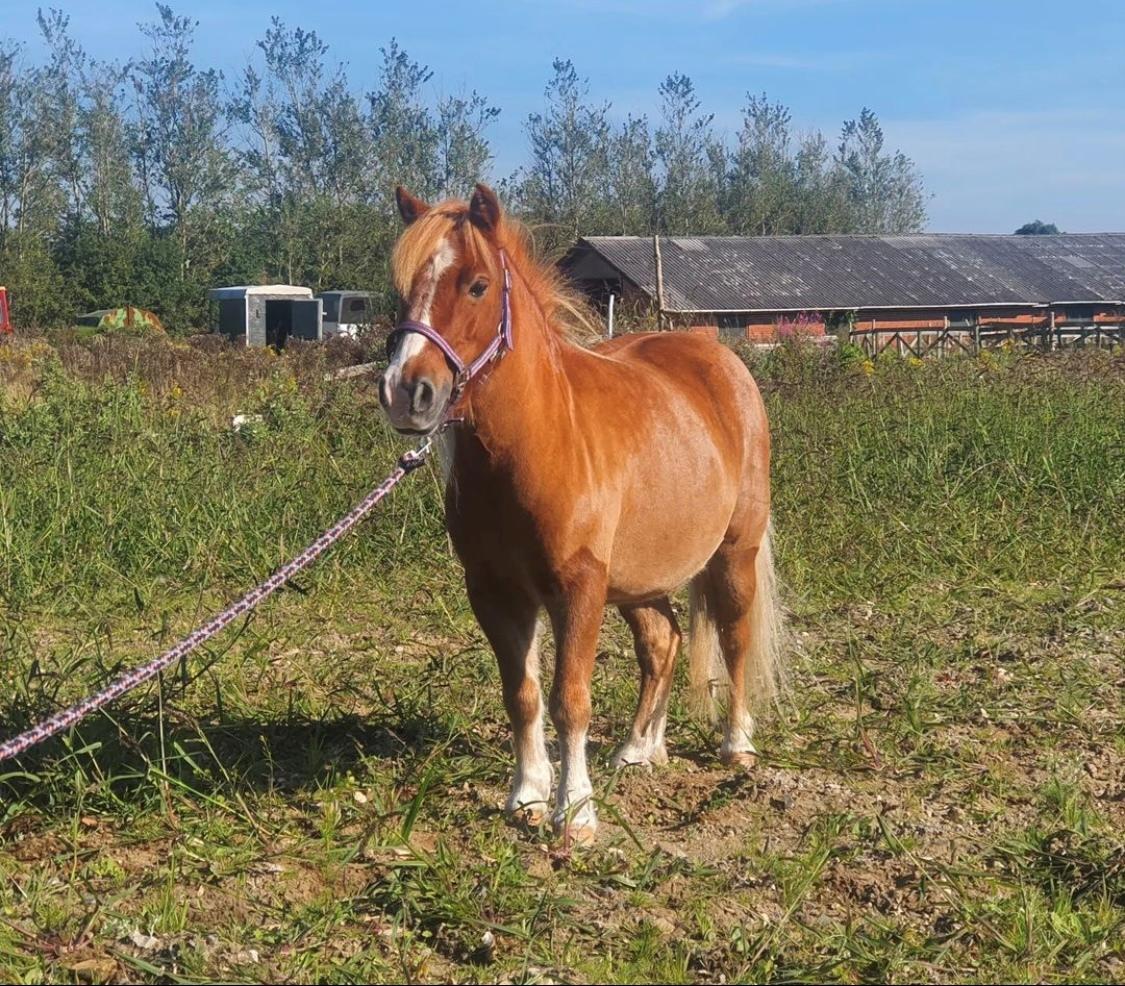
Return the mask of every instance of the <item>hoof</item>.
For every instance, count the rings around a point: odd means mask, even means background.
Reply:
[[[552,827],[556,838],[562,841],[564,848],[589,845],[594,841],[598,823],[597,815],[591,800],[587,798],[567,808],[556,808],[552,818]]]
[[[662,766],[668,763],[668,756],[666,748],[662,745],[650,751],[641,751],[634,747],[626,745],[620,748],[615,754],[611,762],[613,769],[618,770],[635,767],[641,767],[651,771],[654,766]]]
[[[580,846],[591,846],[596,840],[597,825],[587,823],[583,824],[571,823],[561,825],[555,824],[555,835],[563,844],[564,848]]]
[[[744,770],[752,770],[757,766],[758,756],[756,752],[748,751],[733,752],[725,751],[720,753],[720,759],[722,763],[733,768]]]
[[[530,828],[540,828],[548,818],[548,807],[546,802],[533,803],[506,807],[505,812],[510,822],[514,824],[526,826]]]

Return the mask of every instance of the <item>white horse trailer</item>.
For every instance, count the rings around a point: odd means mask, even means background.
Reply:
[[[270,346],[281,349],[289,338],[318,341],[322,338],[323,304],[308,288],[282,284],[222,287],[209,290],[208,299],[217,303],[214,328],[234,342],[250,346]]]

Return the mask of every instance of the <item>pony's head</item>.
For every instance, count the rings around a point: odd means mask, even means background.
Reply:
[[[454,393],[457,374],[449,355],[428,335],[408,327],[417,322],[437,334],[459,363],[469,366],[496,337],[502,314],[504,277],[500,254],[504,217],[494,191],[478,183],[470,202],[450,201],[431,207],[398,186],[395,199],[406,226],[395,247],[392,262],[394,282],[401,298],[402,329],[391,336],[389,364],[380,384],[380,399],[392,425],[401,433],[428,434],[441,424]]]

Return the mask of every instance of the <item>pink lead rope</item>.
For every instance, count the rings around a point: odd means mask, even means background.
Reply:
[[[408,474],[421,466],[429,454],[432,439],[426,438],[418,447],[403,454],[393,472],[336,524],[313,542],[300,554],[211,620],[155,659],[123,674],[95,694],[63,710],[0,745],[0,762],[16,757],[35,745],[73,726],[90,714],[107,705],[184,657],[270,596],[338,541],[370,513],[381,500]]]
[[[403,454],[395,470],[359,504],[295,558],[202,627],[150,662],[124,673],[97,693],[63,710],[0,745],[0,762],[16,757],[35,745],[75,725],[88,715],[104,707],[184,657],[218,633],[238,617],[250,611],[310,564],[354,527],[408,474],[422,465],[430,452],[432,437],[426,437],[416,448]],[[463,389],[488,365],[513,349],[512,320],[510,303],[511,279],[505,252],[500,250],[500,261],[503,275],[500,320],[495,337],[476,358],[466,365],[435,328],[423,323],[406,320],[395,327],[388,339],[388,349],[405,332],[417,332],[439,345],[454,372],[454,385],[447,409],[447,419]]]

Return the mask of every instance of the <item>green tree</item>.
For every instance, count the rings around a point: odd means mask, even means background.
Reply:
[[[529,115],[526,128],[530,143],[530,160],[514,182],[520,208],[533,221],[544,226],[540,239],[549,248],[557,249],[581,235],[597,232],[613,225],[605,195],[608,184],[610,128],[608,121],[609,104],[589,103],[589,81],[580,77],[571,60],[556,59],[553,63],[553,75],[545,89],[546,106],[543,112]]]
[[[844,122],[836,161],[844,176],[854,233],[895,234],[917,232],[925,223],[925,198],[920,179],[912,161],[900,152],[885,153],[883,132],[875,113],[864,107],[858,119]]]
[[[131,76],[136,100],[132,128],[132,152],[144,188],[151,228],[166,229],[176,238],[181,259],[180,280],[186,280],[191,267],[193,279],[205,282],[207,270],[215,265],[219,245],[210,235],[215,217],[231,200],[235,175],[227,139],[226,120],[221,92],[222,74],[213,69],[199,70],[191,56],[197,22],[175,14],[167,4],[157,4],[158,20],[139,27],[150,46],[147,56],[132,64]]]
[[[725,167],[725,157],[718,148],[711,132],[712,114],[704,113],[690,77],[674,72],[658,87],[662,105],[661,123],[655,134],[656,157],[661,169],[658,197],[660,231],[671,234],[722,232],[723,225],[718,206],[719,191],[714,164],[717,160]]]
[[[84,64],[82,78],[82,98],[78,114],[78,130],[82,167],[80,182],[84,216],[93,222],[99,234],[105,237],[137,234],[142,229],[144,196],[132,167],[128,129],[123,102],[128,69],[114,63],[92,61]]]
[[[393,188],[399,184],[405,185],[428,200],[439,194],[441,181],[437,162],[439,139],[432,112],[425,104],[423,88],[433,76],[428,67],[415,63],[393,38],[389,46],[381,50],[383,59],[377,88],[368,93],[369,112],[368,121],[374,145],[375,183],[374,194],[390,215],[393,210]]]
[[[347,87],[342,65],[329,72],[324,61],[329,48],[315,32],[289,28],[275,17],[258,46],[265,61],[261,73],[253,65],[245,68],[241,86],[230,105],[231,118],[242,127],[243,140],[238,152],[257,205],[251,221],[258,234],[250,234],[269,256],[265,265],[286,281],[308,283],[317,288],[332,286],[344,258],[342,216],[364,196],[371,153],[358,103]]]
[[[598,232],[626,235],[650,235],[657,230],[658,194],[655,172],[656,157],[647,117],[634,118],[630,116],[610,138],[608,180],[611,223]]]
[[[1026,223],[1014,231],[1016,235],[1057,235],[1060,231],[1054,223],[1046,224],[1037,219],[1031,222]]]
[[[487,99],[474,90],[467,96],[447,96],[438,104],[436,125],[437,143],[437,193],[439,197],[465,196],[477,182],[487,177],[492,152],[486,134],[489,127],[499,115],[500,110],[490,105]]]
[[[787,108],[768,99],[764,93],[760,96],[748,95],[729,180],[729,185],[724,204],[727,223],[732,232],[755,234],[793,233],[799,208],[797,192],[798,167],[792,156],[790,131],[791,115]]]

